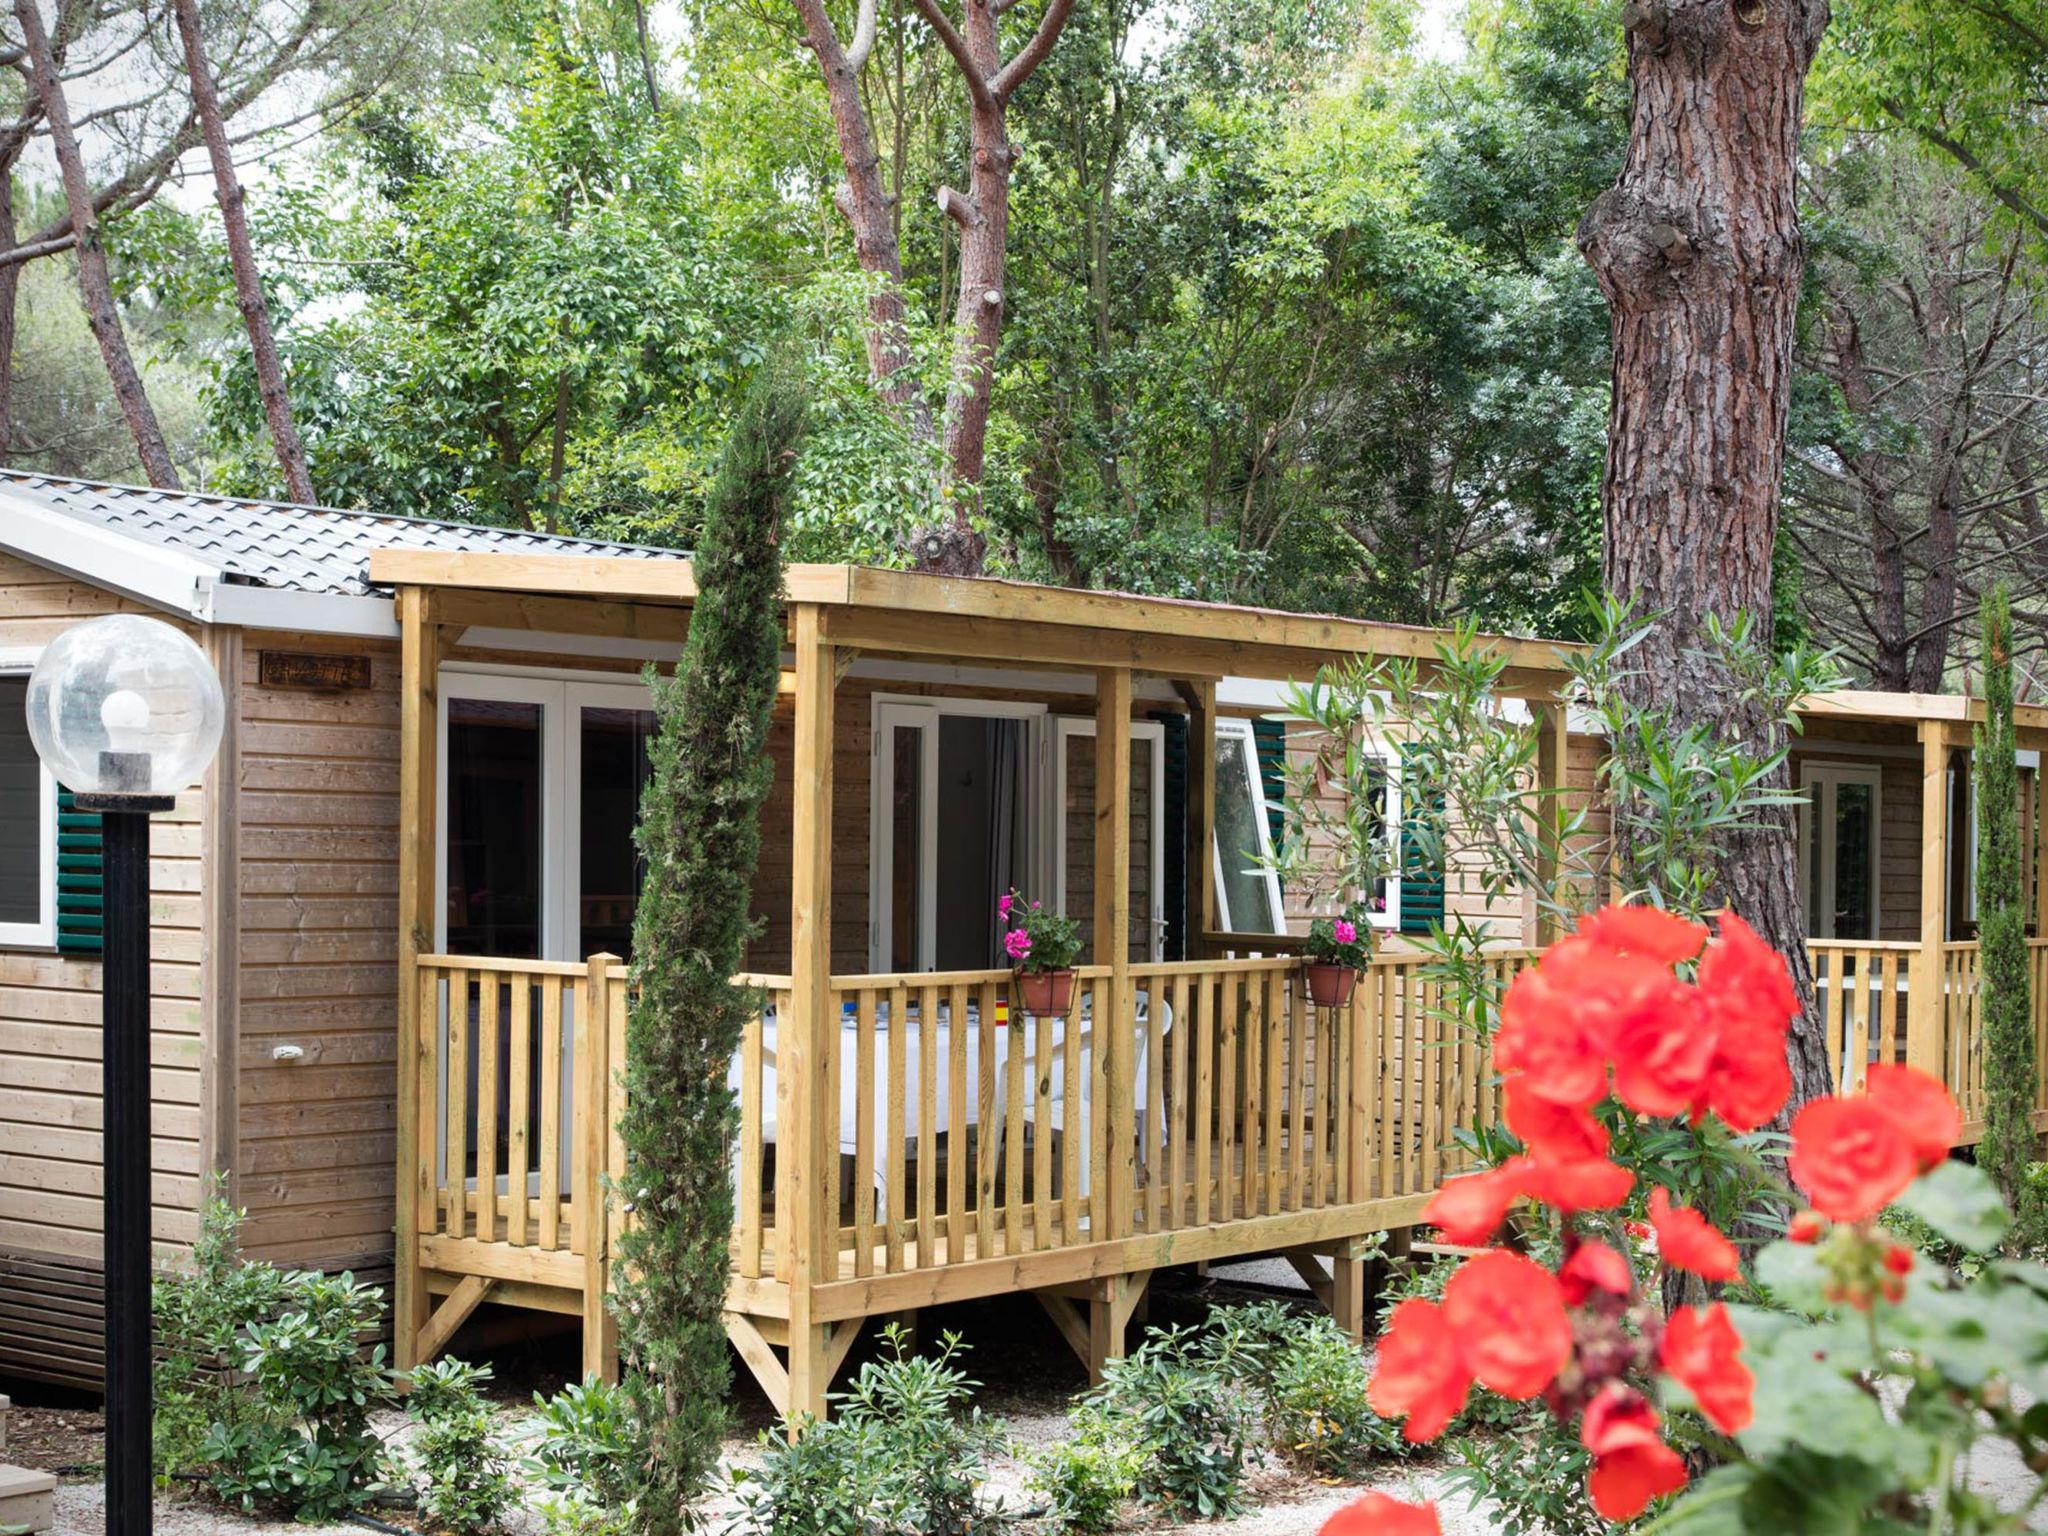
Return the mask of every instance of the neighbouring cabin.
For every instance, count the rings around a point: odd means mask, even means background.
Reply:
[[[863,1320],[996,1291],[1030,1290],[1091,1368],[1112,1353],[1153,1269],[1258,1252],[1286,1254],[1351,1328],[1362,1324],[1365,1238],[1407,1225],[1461,1157],[1449,1133],[1495,1113],[1482,1053],[1458,1034],[1411,940],[1452,912],[1487,921],[1504,981],[1542,941],[1531,899],[1485,903],[1461,849],[1374,892],[1384,951],[1345,1010],[1310,1008],[1291,952],[1308,906],[1260,865],[1284,815],[1285,762],[1313,745],[1279,718],[1282,683],[1359,654],[1431,656],[1434,632],[1218,606],[839,567],[794,568],[748,978],[762,1002],[730,1075],[741,1110],[730,1334],[778,1406],[814,1409]],[[639,872],[631,836],[653,722],[640,671],[676,657],[695,589],[676,554],[449,524],[57,482],[0,475],[0,702],[59,628],[120,606],[168,615],[202,640],[229,683],[230,728],[215,770],[156,828],[158,1241],[188,1243],[209,1172],[247,1209],[250,1251],[286,1262],[393,1275],[400,1361],[431,1357],[484,1302],[581,1317],[590,1369],[616,1365],[601,1306],[621,1205],[606,1198]],[[1814,701],[1794,756],[1818,969],[1838,1060],[1938,1063],[1971,1109],[1978,1071],[1968,877],[1967,699],[1841,694]],[[97,977],[91,829],[0,725],[0,845],[36,850],[35,878],[0,882],[0,1374],[98,1379]],[[1068,1013],[1040,1020],[1016,1007],[998,947],[995,898],[1010,886],[1083,917],[1089,946]],[[1510,688],[1543,725],[1543,781],[1587,791],[1601,747],[1562,718],[1555,646],[1507,639]],[[2043,710],[2021,722],[2027,823],[2038,828]],[[1400,740],[1381,741],[1380,817],[1400,835]],[[2048,903],[2048,852],[2036,831],[2036,904]]]

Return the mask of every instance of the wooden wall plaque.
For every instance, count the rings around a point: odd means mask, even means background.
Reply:
[[[266,650],[260,654],[259,677],[262,687],[334,693],[367,690],[373,686],[372,658],[362,655],[287,652]]]

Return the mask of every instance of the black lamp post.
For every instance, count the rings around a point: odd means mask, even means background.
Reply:
[[[102,816],[103,914],[103,1236],[105,1284],[106,1530],[109,1536],[145,1536],[152,1528],[151,1152],[149,922],[150,815],[173,807],[175,793],[196,781],[218,747],[225,710],[220,683],[205,656],[189,637],[161,621],[119,614],[74,626],[45,649],[30,679],[26,720],[38,754],[53,776],[72,791],[77,806]]]

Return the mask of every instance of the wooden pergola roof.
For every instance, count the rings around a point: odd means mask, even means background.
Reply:
[[[1109,666],[1172,677],[1306,679],[1328,662],[1353,657],[1434,660],[1444,636],[1439,629],[1171,598],[1056,587],[1002,579],[946,577],[844,564],[790,565],[786,584],[790,602],[823,609],[826,637],[834,644],[883,653],[1002,660],[1013,665],[1091,668]],[[680,633],[679,613],[694,601],[698,590],[691,562],[573,556],[387,550],[372,555],[371,578],[380,585],[432,589],[441,620],[546,631],[667,638]],[[1529,637],[1486,635],[1506,660],[1505,689],[1539,699],[1555,696],[1571,644]]]

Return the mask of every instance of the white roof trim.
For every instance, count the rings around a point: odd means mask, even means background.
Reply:
[[[217,568],[180,551],[51,510],[12,491],[0,487],[0,546],[44,567],[196,621],[277,630],[391,639],[400,633],[390,597],[291,591],[225,580]]]
[[[86,582],[190,618],[207,621],[218,570],[188,555],[124,536],[47,509],[14,492],[0,488],[0,545],[34,562]]]
[[[239,583],[220,582],[212,588],[209,621],[249,628],[374,638],[398,638],[400,631],[393,599],[387,596],[300,592]]]

